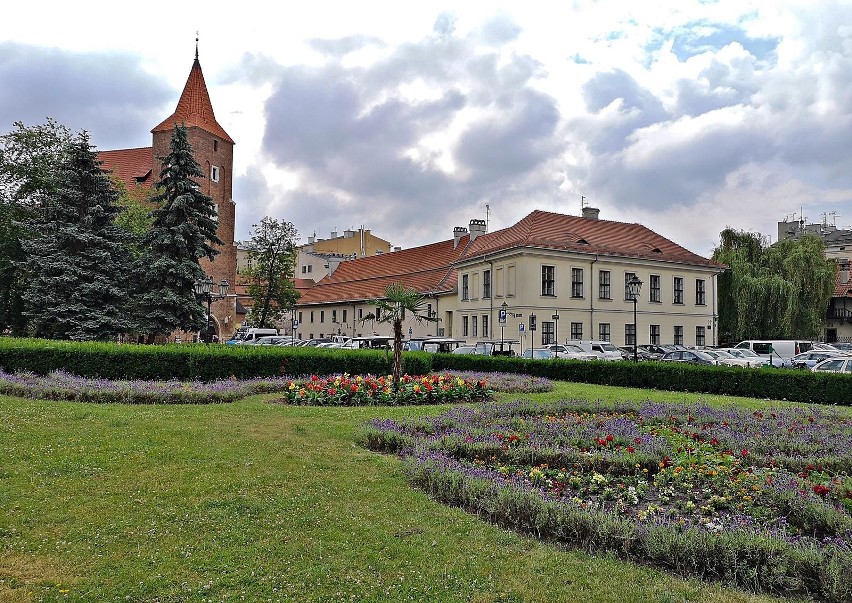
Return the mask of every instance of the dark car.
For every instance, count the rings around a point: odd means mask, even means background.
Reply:
[[[676,362],[680,362],[705,365],[715,365],[716,361],[713,357],[699,350],[677,350],[666,353],[661,359],[661,361]]]

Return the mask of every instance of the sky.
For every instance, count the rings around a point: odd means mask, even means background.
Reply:
[[[775,242],[778,221],[801,218],[849,229],[852,219],[852,0],[666,0],[639,3],[627,0],[423,1],[204,2],[150,1],[141,6],[95,0],[76,3],[33,0],[6,5],[0,27],[0,133],[11,131],[16,120],[32,126],[53,118],[74,130],[87,130],[99,150],[151,146],[150,130],[173,112],[191,68],[198,36],[199,56],[217,120],[236,142],[233,197],[237,205],[237,240],[247,240],[264,215],[294,224],[302,239],[363,227],[405,249],[452,238],[453,228],[483,218],[491,231],[510,226],[535,209],[580,216],[582,204],[599,208],[601,219],[640,223],[700,255],[709,256],[726,227],[760,233]]]

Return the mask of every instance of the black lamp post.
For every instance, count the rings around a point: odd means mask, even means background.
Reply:
[[[212,293],[213,281],[209,276],[204,277],[195,282],[195,292],[197,296],[207,301],[207,311],[205,331],[203,338],[205,342],[209,344],[211,339],[211,304],[214,299],[218,300],[226,297],[229,285],[228,281],[224,279],[220,281],[218,294]]]
[[[639,296],[643,282],[634,274],[626,283],[626,288],[627,296],[633,300],[633,318],[634,340],[634,362],[638,362],[638,342],[637,319],[637,305]]]
[[[508,304],[504,301],[501,305],[501,310],[502,310],[499,321],[501,326],[501,351],[505,350],[504,349],[504,331],[506,320]]]

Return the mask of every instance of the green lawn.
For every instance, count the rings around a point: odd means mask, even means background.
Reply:
[[[222,406],[128,406],[30,401],[0,396],[0,601],[497,601],[672,602],[771,601],[775,599],[679,578],[648,568],[560,549],[495,528],[461,511],[434,502],[406,485],[398,459],[367,452],[352,443],[358,425],[373,417],[398,417],[434,412],[439,408],[347,408],[287,407],[265,403],[269,395]],[[694,400],[700,396],[559,383],[556,392],[529,397]]]

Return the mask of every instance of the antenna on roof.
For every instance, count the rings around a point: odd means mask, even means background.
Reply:
[[[489,226],[490,210],[490,205],[486,203],[486,234],[489,230]]]
[[[195,60],[198,61],[199,57],[198,47],[199,39],[199,32],[200,31],[196,30],[196,36],[195,40],[196,44],[195,53]]]
[[[581,210],[587,207],[586,198],[585,196],[581,195]]]

